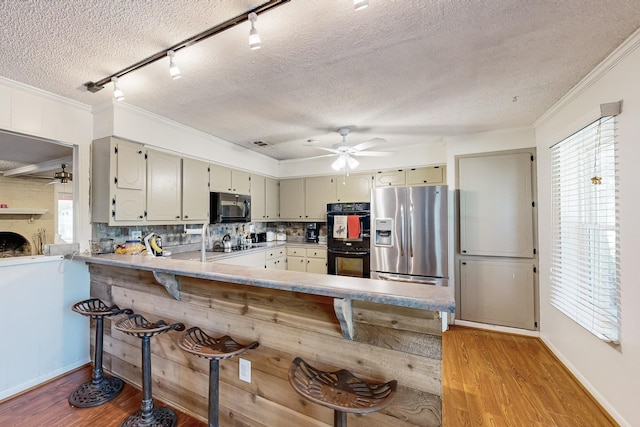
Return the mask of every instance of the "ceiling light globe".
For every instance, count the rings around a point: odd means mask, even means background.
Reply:
[[[343,156],[340,156],[332,163],[331,167],[335,170],[337,171],[343,168],[346,164],[346,162]]]
[[[355,169],[360,163],[359,161],[354,158],[350,156],[347,159],[347,163],[350,169]]]

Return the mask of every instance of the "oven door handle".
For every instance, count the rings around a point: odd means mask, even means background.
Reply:
[[[343,251],[332,249],[330,249],[326,250],[330,253],[334,254],[349,255],[369,255],[370,251]]]

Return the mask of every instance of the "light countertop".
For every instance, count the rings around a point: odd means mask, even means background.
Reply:
[[[262,269],[208,262],[204,263],[187,259],[177,259],[173,257],[156,257],[144,255],[127,255],[107,254],[101,255],[79,254],[73,258],[89,263],[115,267],[136,269],[169,275],[182,276],[218,281],[332,297],[357,300],[443,312],[456,312],[452,288],[389,281],[271,269]],[[288,242],[278,242],[267,247],[285,246],[292,244]],[[265,249],[259,246],[256,250]]]

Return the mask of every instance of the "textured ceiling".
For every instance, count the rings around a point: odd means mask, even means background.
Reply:
[[[121,78],[119,84],[130,104],[281,160],[326,153],[304,145],[309,138],[326,147],[341,141],[336,129],[351,125],[350,143],[383,136],[388,142],[387,147],[439,140],[442,136],[530,125],[640,26],[640,0],[489,0],[485,1],[431,0],[370,0],[369,8],[355,12],[352,0],[294,0],[259,16],[256,26],[262,38],[262,50],[251,51],[248,47],[248,22],[178,52],[175,59],[184,77],[173,82],[168,75],[168,60],[162,60]],[[111,87],[95,94],[87,92],[82,83],[96,81],[263,2],[245,0],[126,0],[0,1],[0,75],[88,104],[97,105],[110,101]],[[250,144],[259,139],[273,145],[259,149]]]

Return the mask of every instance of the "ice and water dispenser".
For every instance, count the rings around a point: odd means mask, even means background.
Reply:
[[[394,228],[393,219],[389,218],[383,218],[379,219],[375,219],[375,223],[374,225],[375,229],[374,244],[376,246],[393,246],[393,232]]]

